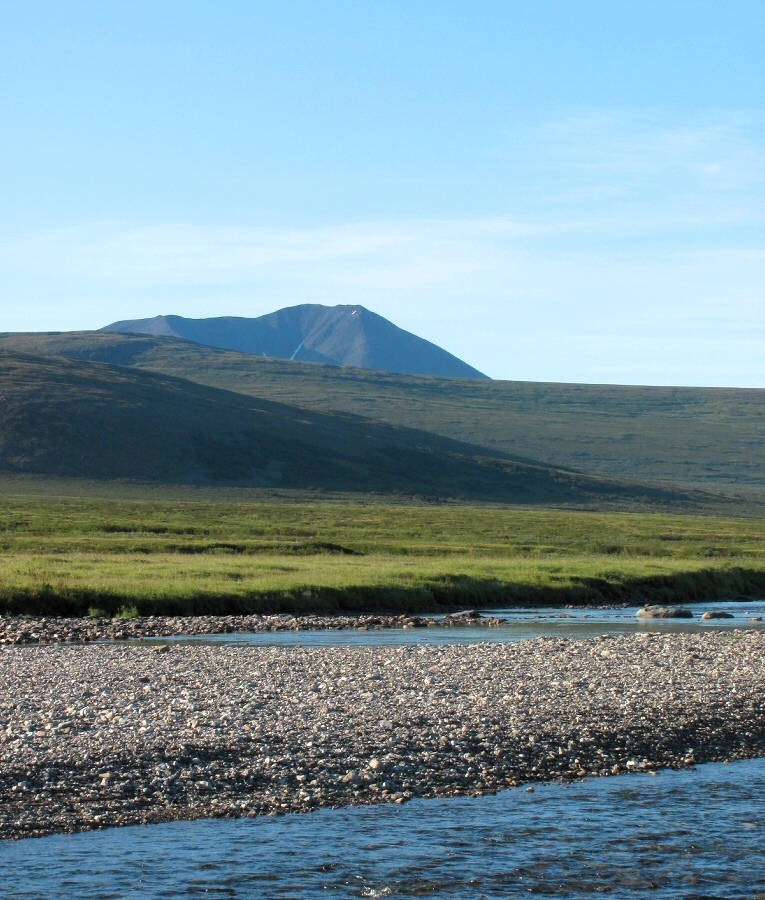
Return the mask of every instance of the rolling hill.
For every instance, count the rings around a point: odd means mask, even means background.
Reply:
[[[171,483],[247,485],[411,495],[506,502],[591,504],[607,500],[624,501],[678,500],[679,495],[594,478],[522,460],[413,429],[376,422],[348,414],[327,414],[199,385],[189,381],[135,369],[52,356],[42,357],[1,351],[0,356],[0,471],[19,473]]]
[[[421,377],[266,358],[210,348],[173,338],[86,332],[82,333],[0,335],[0,348],[39,354],[53,354],[143,368],[246,394],[319,410],[351,412],[390,423],[410,426],[507,453],[610,478],[628,478],[647,483],[680,484],[705,490],[734,492],[765,487],[765,390],[577,385]]]
[[[402,373],[478,378],[486,376],[441,348],[396,326],[384,318],[358,305],[341,305],[330,307],[314,304],[306,304],[283,309],[257,318],[227,317],[192,319],[172,315],[155,317],[150,319],[121,321],[105,327],[101,331],[177,337],[208,346],[276,358],[318,362]]]

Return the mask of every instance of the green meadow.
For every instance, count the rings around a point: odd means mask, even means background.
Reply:
[[[653,513],[608,512],[353,500],[285,495],[277,499],[234,491],[126,488],[109,498],[96,488],[78,488],[80,496],[56,496],[52,489],[33,491],[22,482],[9,481],[0,489],[0,610],[7,614],[87,614],[89,610],[116,614],[123,608],[143,614],[189,614],[282,611],[430,611],[467,606],[689,601],[736,596],[765,596],[765,520]]]

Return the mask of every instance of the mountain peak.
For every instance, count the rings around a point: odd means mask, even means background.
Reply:
[[[174,315],[163,315],[145,319],[120,321],[104,327],[102,331],[177,337],[204,345],[277,358],[302,360],[409,374],[480,378],[488,377],[440,347],[398,327],[388,320],[360,305],[337,305],[304,304],[286,308],[255,318],[229,316],[195,319]]]

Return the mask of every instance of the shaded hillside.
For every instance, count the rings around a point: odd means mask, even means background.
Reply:
[[[160,371],[231,390],[318,409],[347,411],[394,423],[422,428],[442,435],[548,463],[611,477],[626,477],[645,482],[685,483],[716,491],[765,484],[765,390],[575,385],[416,377],[254,357],[171,339],[88,332],[64,334],[15,334],[0,336],[0,347],[94,359]]]
[[[384,318],[360,306],[306,304],[279,310],[259,318],[225,317],[191,319],[172,315],[155,317],[150,319],[121,321],[105,327],[102,331],[176,337],[209,346],[277,358],[318,362],[402,373],[479,378],[487,377],[480,372],[434,344],[403,330]]]
[[[416,494],[522,503],[551,502],[586,503],[594,499],[671,498],[668,494],[630,487],[533,464],[429,434],[341,414],[328,415],[216,389],[144,371],[54,357],[37,357],[0,352],[0,471],[199,484],[214,483]]]

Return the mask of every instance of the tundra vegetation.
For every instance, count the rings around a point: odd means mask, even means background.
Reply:
[[[396,611],[421,612],[469,606],[689,601],[724,597],[765,595],[765,520],[704,515],[418,503],[381,500],[208,488],[108,485],[89,482],[5,478],[0,484],[0,609],[4,614],[69,615],[225,614],[247,612]]]
[[[102,333],[4,336],[0,341],[0,612],[7,614],[72,615],[223,614],[269,612],[418,612],[518,604],[671,603],[738,596],[765,596],[765,524],[763,520],[765,391],[534,384],[406,375],[252,356],[168,338]]]
[[[52,354],[139,368],[250,396],[325,412],[357,414],[381,422],[410,427],[554,466],[565,467],[606,478],[627,478],[645,484],[680,486],[725,495],[743,505],[762,505],[765,489],[765,389],[746,389],[560,384],[408,375],[263,357],[208,347],[174,338],[89,332],[81,333],[0,335],[0,349],[17,353]]]

